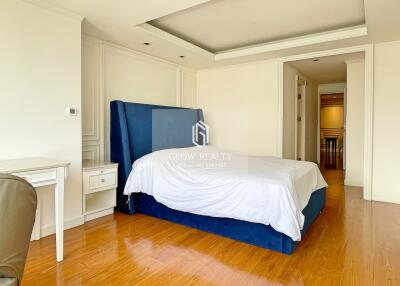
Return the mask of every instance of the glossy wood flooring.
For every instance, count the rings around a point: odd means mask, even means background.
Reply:
[[[65,232],[65,260],[61,263],[55,263],[55,247],[54,236],[44,238],[31,244],[22,285],[169,285],[400,285],[400,205],[362,201],[362,189],[345,187],[341,184],[343,180],[341,170],[325,170],[324,174],[329,184],[327,205],[323,213],[318,217],[293,255],[289,256],[238,242],[211,234],[142,215],[128,216],[119,213],[93,221]]]

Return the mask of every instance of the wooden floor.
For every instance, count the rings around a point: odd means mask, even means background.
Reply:
[[[55,263],[55,247],[54,236],[44,238],[31,244],[22,285],[169,285],[400,285],[400,205],[363,202],[361,189],[342,186],[342,172],[338,170],[324,170],[324,175],[329,183],[327,205],[323,213],[318,217],[293,255],[289,256],[249,245],[161,220],[141,215],[128,216],[120,213],[105,217],[65,232],[65,260],[61,263]]]

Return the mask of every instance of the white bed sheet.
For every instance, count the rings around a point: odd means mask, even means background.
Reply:
[[[295,241],[301,240],[301,230],[304,224],[304,216],[301,212],[308,203],[312,192],[327,186],[316,164],[310,162],[287,160],[271,157],[244,156],[209,146],[161,150],[151,153],[135,161],[125,187],[124,194],[128,195],[133,193],[142,192],[152,196],[156,201],[176,210],[214,217],[224,217],[271,225],[274,229],[287,235]]]

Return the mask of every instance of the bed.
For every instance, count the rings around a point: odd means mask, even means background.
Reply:
[[[234,239],[287,254],[291,254],[312,223],[325,206],[326,184],[312,163],[296,162],[269,157],[255,158],[230,153],[230,159],[210,166],[187,165],[182,166],[182,160],[178,160],[180,165],[175,165],[177,156],[181,159],[189,154],[201,154],[205,153],[220,154],[226,151],[209,146],[194,146],[200,142],[193,142],[192,130],[196,123],[205,121],[201,109],[192,109],[114,101],[111,104],[111,161],[119,163],[117,198],[117,210],[130,214],[141,213]],[[265,201],[267,207],[263,208],[257,202],[262,201],[263,191],[260,185],[278,186]],[[213,187],[205,188],[201,181],[196,180],[200,174],[206,177],[213,176],[216,183]],[[302,188],[302,195],[293,192],[293,188],[282,188],[285,182],[295,181],[296,189]],[[232,200],[222,205],[227,194],[231,194]],[[258,175],[262,172],[272,174],[268,177]],[[241,184],[241,179],[248,179],[247,183]],[[196,181],[188,180],[185,186],[185,178],[191,178]],[[280,169],[289,171],[283,175]],[[157,184],[148,182],[155,182],[159,179]]]

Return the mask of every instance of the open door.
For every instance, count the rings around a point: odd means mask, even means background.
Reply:
[[[343,106],[344,110],[343,115],[343,119],[344,123],[343,128],[343,145],[342,149],[343,163],[343,171],[344,179],[345,179],[346,161],[346,134],[347,110],[347,88],[344,88],[344,95]]]
[[[306,119],[306,114],[305,110],[306,104],[306,91],[307,81],[303,79],[296,75],[296,91],[295,95],[297,99],[295,106],[295,141],[296,139],[295,148],[295,158],[298,160],[305,160],[305,143],[306,135],[305,137]]]

